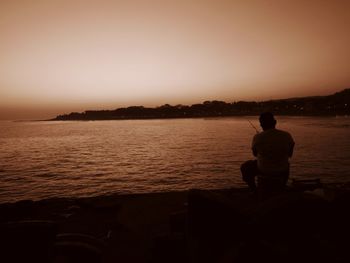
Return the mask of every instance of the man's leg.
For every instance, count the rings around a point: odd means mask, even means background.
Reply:
[[[241,166],[241,172],[243,181],[245,181],[252,191],[256,191],[257,186],[256,188],[255,178],[258,174],[257,161],[255,160],[251,160],[244,162]]]
[[[289,177],[289,170],[288,170],[277,175],[265,177],[258,177],[257,182],[259,191],[259,195],[261,199],[266,199],[280,193],[284,192],[286,189],[287,182]]]

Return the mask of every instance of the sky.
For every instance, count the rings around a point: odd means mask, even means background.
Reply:
[[[223,100],[227,102],[242,100],[260,100],[317,95],[327,95],[350,87],[350,1],[338,0],[287,1],[283,0],[210,0],[163,1],[53,0],[0,0],[0,119],[50,118],[62,113],[92,109],[113,109],[126,106],[137,105],[151,106],[201,103],[206,100]]]

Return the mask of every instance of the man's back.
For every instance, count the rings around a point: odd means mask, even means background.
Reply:
[[[252,150],[256,153],[258,164],[258,169],[261,171],[262,175],[272,175],[280,173],[289,170],[289,164],[288,160],[291,156],[293,151],[294,142],[292,136],[287,132],[273,128],[274,129],[268,129],[254,136],[252,144]]]

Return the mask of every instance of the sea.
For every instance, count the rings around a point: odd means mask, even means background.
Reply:
[[[240,163],[253,158],[251,151],[251,141],[256,132],[255,128],[261,131],[257,117],[244,117],[201,118],[187,119],[123,120],[99,121],[32,121],[24,122],[0,121],[0,203],[30,199],[35,200],[60,197],[83,197],[110,194],[140,193],[184,190],[192,188],[209,189],[220,188],[243,187],[240,172]],[[350,117],[287,117],[277,116],[277,128],[290,132],[296,143],[294,154],[291,160],[291,179],[313,179],[320,178],[323,183],[342,183],[350,181]]]

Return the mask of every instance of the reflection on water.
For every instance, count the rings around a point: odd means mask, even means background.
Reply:
[[[255,126],[259,126],[255,117],[239,118],[156,120],[104,121],[74,122],[0,122],[0,202],[31,198],[36,199],[61,196],[86,196],[118,192],[122,193],[179,190],[191,188],[217,188],[243,185],[240,178],[239,167],[242,162],[252,158],[250,150],[251,139],[255,132],[247,120],[251,120]],[[279,117],[278,127],[290,131],[296,142],[295,155],[292,160],[292,178],[320,178],[326,182],[335,182],[350,181],[350,140],[349,136],[350,118],[292,117]]]

